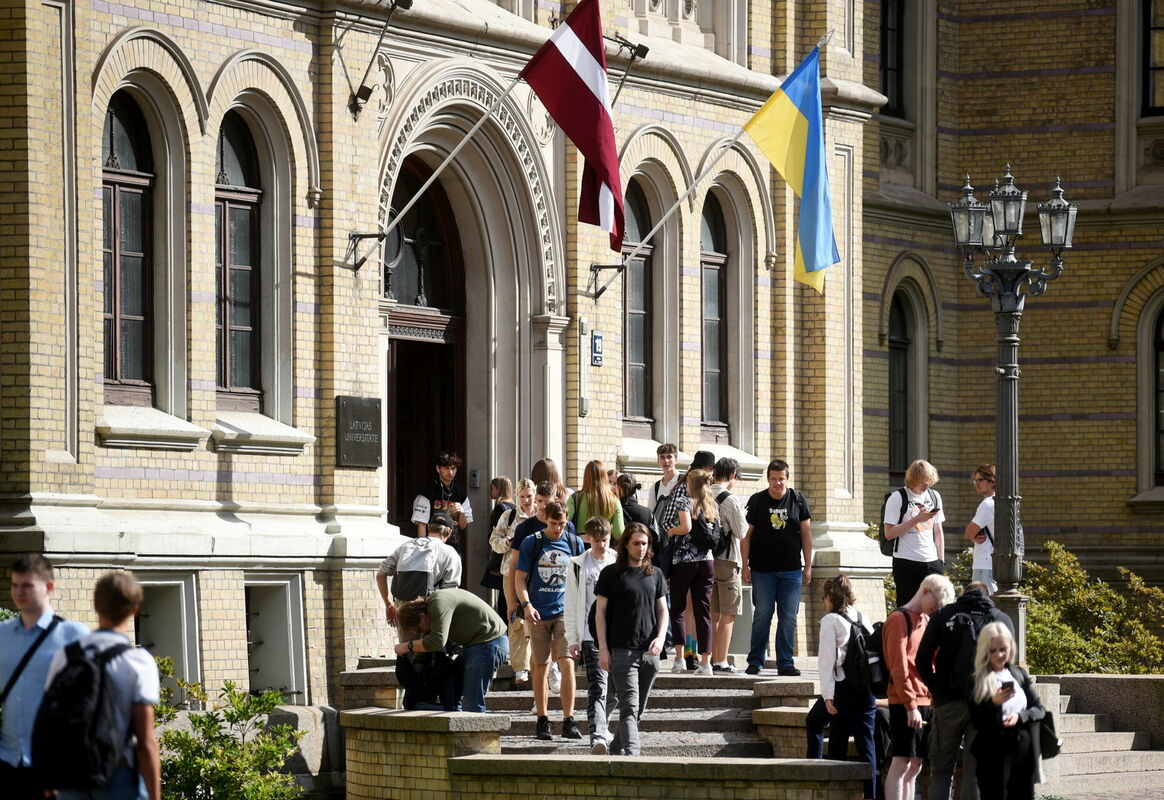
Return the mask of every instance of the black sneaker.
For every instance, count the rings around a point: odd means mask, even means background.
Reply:
[[[685,657],[686,669],[689,671],[694,671],[698,665],[696,661],[696,657],[693,655],[686,655]]]
[[[581,739],[582,735],[573,717],[564,717],[562,727],[562,737],[566,739]],[[548,722],[547,724],[547,733],[548,731]]]
[[[778,669],[778,676],[801,676],[801,671],[794,666],[786,666]]]
[[[552,740],[552,735],[550,722],[547,716],[539,716],[537,720],[536,733],[536,738],[543,740]]]
[[[736,674],[741,671],[733,665],[729,664],[722,665],[716,664],[712,666],[713,672],[723,674]]]
[[[747,675],[757,675],[761,673],[761,667],[754,665],[749,665],[745,671]]]

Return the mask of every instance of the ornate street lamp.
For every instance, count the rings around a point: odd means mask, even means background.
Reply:
[[[949,204],[956,245],[963,257],[965,274],[976,283],[978,293],[989,298],[996,318],[997,337],[996,482],[993,576],[999,585],[998,604],[1010,614],[1016,626],[1018,658],[1025,661],[1025,631],[1026,599],[1018,591],[1025,548],[1020,516],[1021,497],[1018,485],[1018,434],[1019,326],[1027,295],[1042,295],[1050,281],[1057,279],[1063,271],[1062,250],[1070,248],[1078,208],[1065,200],[1058,178],[1050,202],[1038,206],[1043,244],[1052,252],[1048,267],[1035,269],[1032,262],[1018,260],[1015,253],[1015,241],[1022,235],[1027,193],[1015,187],[1009,163],[1004,176],[989,195],[989,204],[976,200],[968,175],[961,200]],[[985,256],[982,265],[975,265],[975,255]]]

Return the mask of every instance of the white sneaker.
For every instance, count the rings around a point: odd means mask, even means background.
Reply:
[[[550,670],[548,676],[548,688],[550,693],[557,694],[561,688],[561,674],[557,662],[551,664]]]
[[[674,660],[670,672],[674,674],[685,674],[687,671],[686,666],[684,661],[680,660]]]
[[[529,679],[529,674],[528,670],[517,670],[514,675],[514,682],[519,684],[524,683],[528,683]]]
[[[591,746],[591,751],[592,755],[608,755],[608,745],[606,741],[601,739],[596,739]]]
[[[699,666],[694,673],[697,676],[713,676],[714,672],[710,663]]]

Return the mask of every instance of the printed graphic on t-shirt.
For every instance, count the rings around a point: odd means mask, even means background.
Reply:
[[[556,593],[562,592],[565,582],[566,571],[570,556],[566,553],[559,550],[551,550],[547,549],[541,553],[537,567],[541,585],[537,591],[543,592]]]
[[[772,528],[777,531],[783,530],[787,526],[788,511],[788,507],[779,507],[777,508],[769,508],[769,517]]]
[[[918,516],[922,513],[930,510],[930,501],[927,493],[924,500],[918,501],[908,501],[907,519],[911,519]],[[928,520],[919,522],[914,525],[914,530],[920,533],[932,532],[934,525],[934,517]]]

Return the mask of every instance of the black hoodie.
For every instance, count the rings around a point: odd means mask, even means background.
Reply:
[[[921,678],[931,690],[935,706],[956,701],[966,702],[968,680],[974,669],[975,646],[967,629],[968,622],[974,626],[975,636],[989,622],[1002,622],[1014,635],[1014,626],[1009,616],[1000,610],[981,589],[973,588],[968,590],[953,603],[942,608],[930,619],[917,653],[917,668]]]

